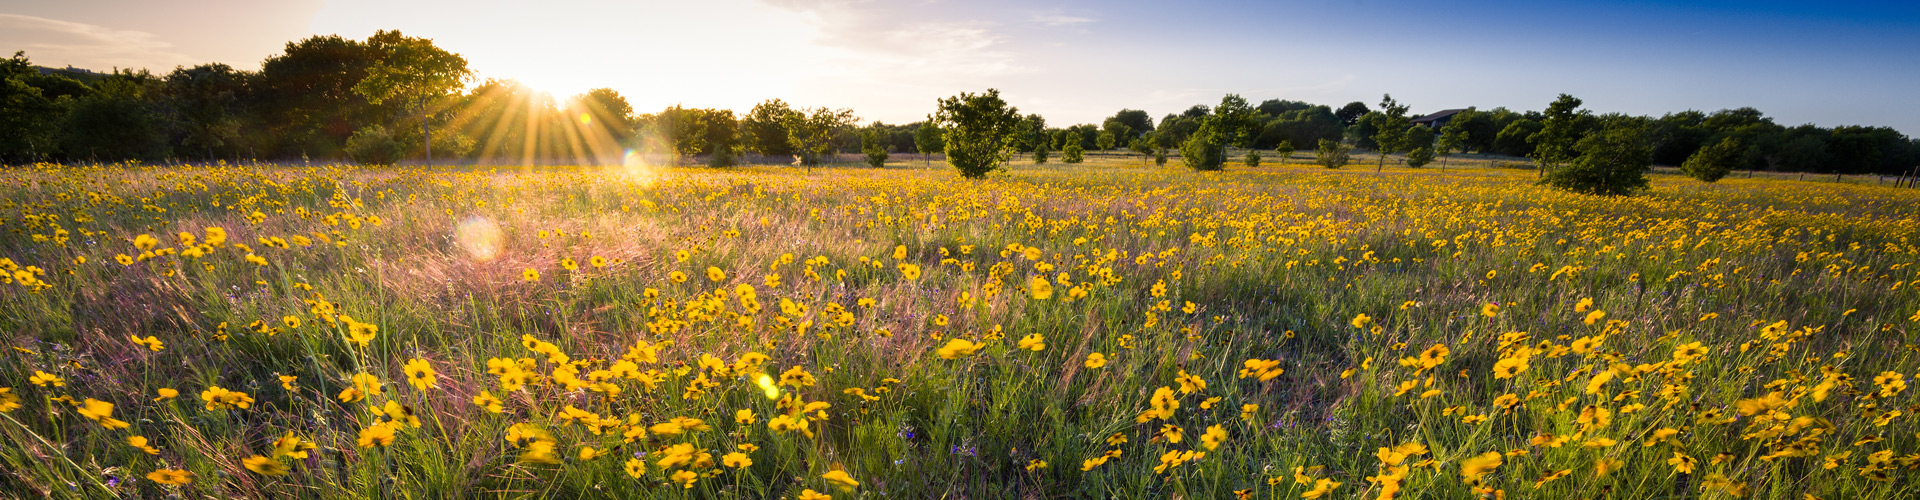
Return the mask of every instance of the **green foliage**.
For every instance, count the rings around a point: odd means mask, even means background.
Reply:
[[[1245,99],[1236,94],[1229,94],[1223,97],[1219,105],[1213,109],[1213,114],[1203,122],[1202,129],[1210,125],[1214,134],[1218,136],[1214,140],[1222,144],[1244,147],[1258,134],[1261,124],[1258,120],[1258,114]]]
[[[1262,159],[1258,150],[1248,150],[1244,158],[1244,163],[1249,167],[1259,167]]]
[[[27,83],[25,77],[37,74],[23,52],[17,52],[10,60],[0,61],[0,161],[37,161],[58,152],[55,140],[63,109],[52,99],[47,98],[41,89]]]
[[[1370,109],[1363,102],[1355,101],[1342,106],[1335,114],[1340,121],[1343,127],[1350,127],[1356,125],[1361,118],[1369,113]]]
[[[168,148],[165,119],[156,101],[148,98],[148,86],[157,86],[157,82],[148,81],[135,77],[117,75],[101,82],[94,93],[74,101],[59,124],[60,147],[69,158],[78,158],[96,161],[143,160],[159,159],[167,154]]]
[[[594,88],[574,98],[573,104],[586,119],[581,125],[587,140],[595,140],[603,138],[626,138],[634,133],[634,112],[631,106],[622,95],[610,88]],[[440,151],[440,147],[436,142],[435,147],[436,151]]]
[[[1732,137],[1728,137],[1713,145],[1702,148],[1685,160],[1679,168],[1683,173],[1698,180],[1710,183],[1715,182],[1731,172],[1740,160],[1745,149],[1739,141]]]
[[[1062,162],[1069,164],[1077,164],[1084,162],[1084,151],[1078,142],[1069,142],[1062,150]]]
[[[874,127],[869,127],[862,132],[861,137],[862,141],[861,148],[868,164],[873,167],[878,168],[884,167],[886,161],[890,155],[884,143],[881,130]]]
[[[1406,166],[1413,168],[1421,168],[1435,160],[1435,153],[1431,147],[1418,147],[1408,152],[1405,159]]]
[[[1645,175],[1651,168],[1651,148],[1645,141],[1645,128],[1637,124],[1626,123],[1611,126],[1579,140],[1572,149],[1579,154],[1568,165],[1546,171],[1540,183],[1572,192],[1606,196],[1626,195],[1646,188],[1649,182]]]
[[[1580,99],[1561,93],[1558,98],[1548,106],[1540,130],[1528,137],[1528,142],[1533,145],[1533,150],[1528,156],[1536,162],[1542,170],[1550,172],[1571,160],[1576,155],[1575,146],[1582,139],[1581,120],[1588,112],[1579,109],[1582,103]]]
[[[1510,123],[1498,133],[1493,143],[1494,152],[1511,156],[1524,156],[1531,153],[1534,149],[1532,138],[1543,128],[1539,122],[1522,118]]]
[[[1151,155],[1156,149],[1155,143],[1157,140],[1157,132],[1151,132],[1137,137],[1128,142],[1128,149],[1145,157]]]
[[[914,134],[914,143],[916,147],[916,151],[922,154],[930,154],[940,151],[943,146],[941,130],[929,114],[926,120],[916,128]]]
[[[344,148],[350,159],[364,166],[390,165],[398,161],[403,151],[403,146],[383,127],[376,124],[358,129],[347,141]]]
[[[1198,171],[1216,171],[1224,168],[1224,145],[1219,136],[1211,126],[1203,126],[1200,130],[1191,135],[1179,148],[1182,161],[1187,168]]]
[[[755,105],[742,121],[747,148],[764,155],[785,156],[794,154],[794,149],[789,139],[789,132],[786,127],[795,111],[780,99],[771,99]]]
[[[368,102],[377,105],[389,100],[398,100],[409,106],[427,106],[426,100],[439,98],[460,89],[471,75],[464,58],[433,45],[431,39],[406,37],[398,31],[379,30],[366,41],[367,45],[380,54],[380,60],[367,71],[367,76],[352,87],[354,92],[366,98]]]
[[[1019,111],[1002,100],[997,89],[990,89],[984,94],[965,93],[940,100],[936,119],[945,131],[943,136],[947,161],[965,178],[979,178],[999,167],[1010,158],[1011,135],[1020,120]]]
[[[1280,163],[1285,164],[1295,152],[1295,145],[1289,140],[1283,140],[1275,147],[1275,151]]]
[[[787,116],[786,124],[792,149],[800,156],[802,164],[808,166],[817,165],[821,158],[833,153],[833,141],[837,132],[851,127],[858,121],[851,109],[834,110],[824,107],[820,107],[810,110],[798,110]]]
[[[1328,169],[1337,169],[1346,165],[1349,161],[1352,147],[1342,142],[1322,139],[1318,144],[1316,151],[1316,163]]]
[[[1033,151],[1033,157],[1035,164],[1045,164],[1049,161],[1050,155],[1050,148],[1045,144],[1039,144]]]
[[[1096,146],[1098,150],[1103,151],[1111,150],[1115,146],[1116,136],[1111,130],[1102,130],[1098,135],[1096,141]]]

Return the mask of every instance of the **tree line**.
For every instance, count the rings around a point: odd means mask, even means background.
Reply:
[[[957,113],[965,106],[1000,101],[992,131],[999,155],[1028,154],[1036,161],[1079,161],[1087,151],[1128,149],[1163,163],[1171,156],[1198,170],[1223,167],[1228,146],[1248,150],[1246,163],[1258,165],[1260,151],[1311,151],[1329,159],[1359,149],[1380,153],[1376,169],[1397,153],[1412,167],[1467,152],[1532,157],[1542,166],[1571,165],[1580,139],[1612,135],[1651,165],[1702,164],[1727,169],[1844,174],[1903,174],[1920,161],[1920,144],[1889,127],[1782,125],[1753,108],[1669,113],[1660,117],[1602,114],[1576,108],[1527,111],[1467,108],[1438,129],[1413,124],[1408,106],[1387,96],[1377,105],[1353,102],[1339,107],[1273,98],[1256,104],[1236,95],[1154,119],[1143,110],[1123,109],[1095,124],[1051,125],[1039,114],[1021,114],[993,93],[941,99],[940,112],[912,124],[862,124],[850,109],[796,107],[774,98],[745,111],[674,106],[653,113],[637,113],[619,93],[603,87],[561,100],[511,80],[474,81],[463,57],[397,31],[381,31],[362,41],[329,34],[291,42],[251,72],[216,63],[178,68],[162,76],[141,69],[96,73],[39,69],[20,51],[0,65],[0,162],[291,160],[384,163],[432,158],[493,162],[610,161],[630,152],[664,153],[724,167],[751,153],[811,165],[838,153],[860,153],[877,166],[892,152],[943,152],[956,121],[980,117]]]

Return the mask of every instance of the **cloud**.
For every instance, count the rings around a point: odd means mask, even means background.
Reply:
[[[102,71],[118,68],[146,68],[164,72],[175,66],[195,64],[195,59],[175,51],[173,44],[159,40],[151,33],[128,30],[119,30],[102,26],[16,14],[0,14],[0,47],[23,50],[38,64],[50,66],[67,65]]]
[[[997,22],[929,12],[929,5],[905,5],[857,0],[765,0],[768,5],[804,14],[817,31],[814,43],[837,53],[830,64],[836,70],[834,76],[921,81],[957,77],[973,79],[1021,72],[1027,69],[1018,64],[1016,54],[1005,49],[1009,41]]]
[[[1095,19],[1085,17],[1069,15],[1063,13],[1057,10],[1052,11],[1033,13],[1030,17],[1031,21],[1040,23],[1050,27],[1068,27],[1081,25],[1095,22]]]

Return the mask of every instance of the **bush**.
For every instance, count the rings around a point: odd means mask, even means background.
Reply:
[[[1422,147],[1411,150],[1407,154],[1405,160],[1406,164],[1412,168],[1420,168],[1434,161],[1435,157],[1435,153],[1431,147]]]
[[[1283,140],[1275,147],[1275,152],[1281,164],[1285,164],[1295,151],[1295,147],[1290,140]]]
[[[1163,166],[1168,162],[1168,157],[1165,149],[1160,149],[1155,152],[1154,158],[1156,166]]]
[[[349,158],[362,165],[392,165],[402,156],[403,146],[383,127],[375,125],[361,128],[353,133],[346,142],[344,149]]]
[[[1077,164],[1084,161],[1083,148],[1077,143],[1071,142],[1062,149],[1062,162],[1070,164]]]
[[[713,150],[708,160],[708,166],[718,168],[732,166],[736,164],[736,154],[733,147],[729,146],[722,146]]]
[[[1732,137],[1728,137],[1715,144],[1700,149],[1684,161],[1680,168],[1682,172],[1689,176],[1704,182],[1712,183],[1726,176],[1739,162],[1744,151],[1740,143]]]
[[[869,165],[875,168],[883,168],[890,154],[887,150],[881,130],[874,128],[870,128],[862,133],[862,150]]]
[[[1349,163],[1352,146],[1336,141],[1321,139],[1318,144],[1316,152],[1316,162],[1327,169],[1337,169]]]
[[[1262,159],[1257,150],[1249,150],[1245,156],[1244,161],[1248,167],[1259,167]]]
[[[1042,145],[1034,149],[1033,156],[1035,164],[1046,164],[1049,160],[1049,154],[1050,152],[1047,146]]]
[[[1578,193],[1611,196],[1627,195],[1647,187],[1649,181],[1644,175],[1650,170],[1652,149],[1644,139],[1644,130],[1636,126],[1616,126],[1589,135],[1578,141],[1573,149],[1580,155],[1567,165],[1547,172],[1540,183]]]
[[[999,97],[998,89],[990,89],[984,94],[963,93],[958,96],[942,99],[935,120],[942,125],[945,157],[964,178],[981,178],[1007,161],[1011,154],[1009,139],[1020,119],[1017,108],[1012,107]]]
[[[1184,165],[1188,168],[1198,171],[1212,171],[1221,170],[1224,166],[1224,154],[1217,134],[1207,128],[1203,127],[1180,145],[1180,152]]]

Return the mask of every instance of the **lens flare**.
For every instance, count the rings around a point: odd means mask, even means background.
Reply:
[[[456,244],[466,251],[473,261],[488,261],[498,256],[502,245],[502,231],[493,221],[481,216],[470,216],[456,225],[453,236]]]
[[[765,394],[768,399],[777,399],[780,392],[772,377],[763,373],[756,379],[756,384],[763,389]]]

